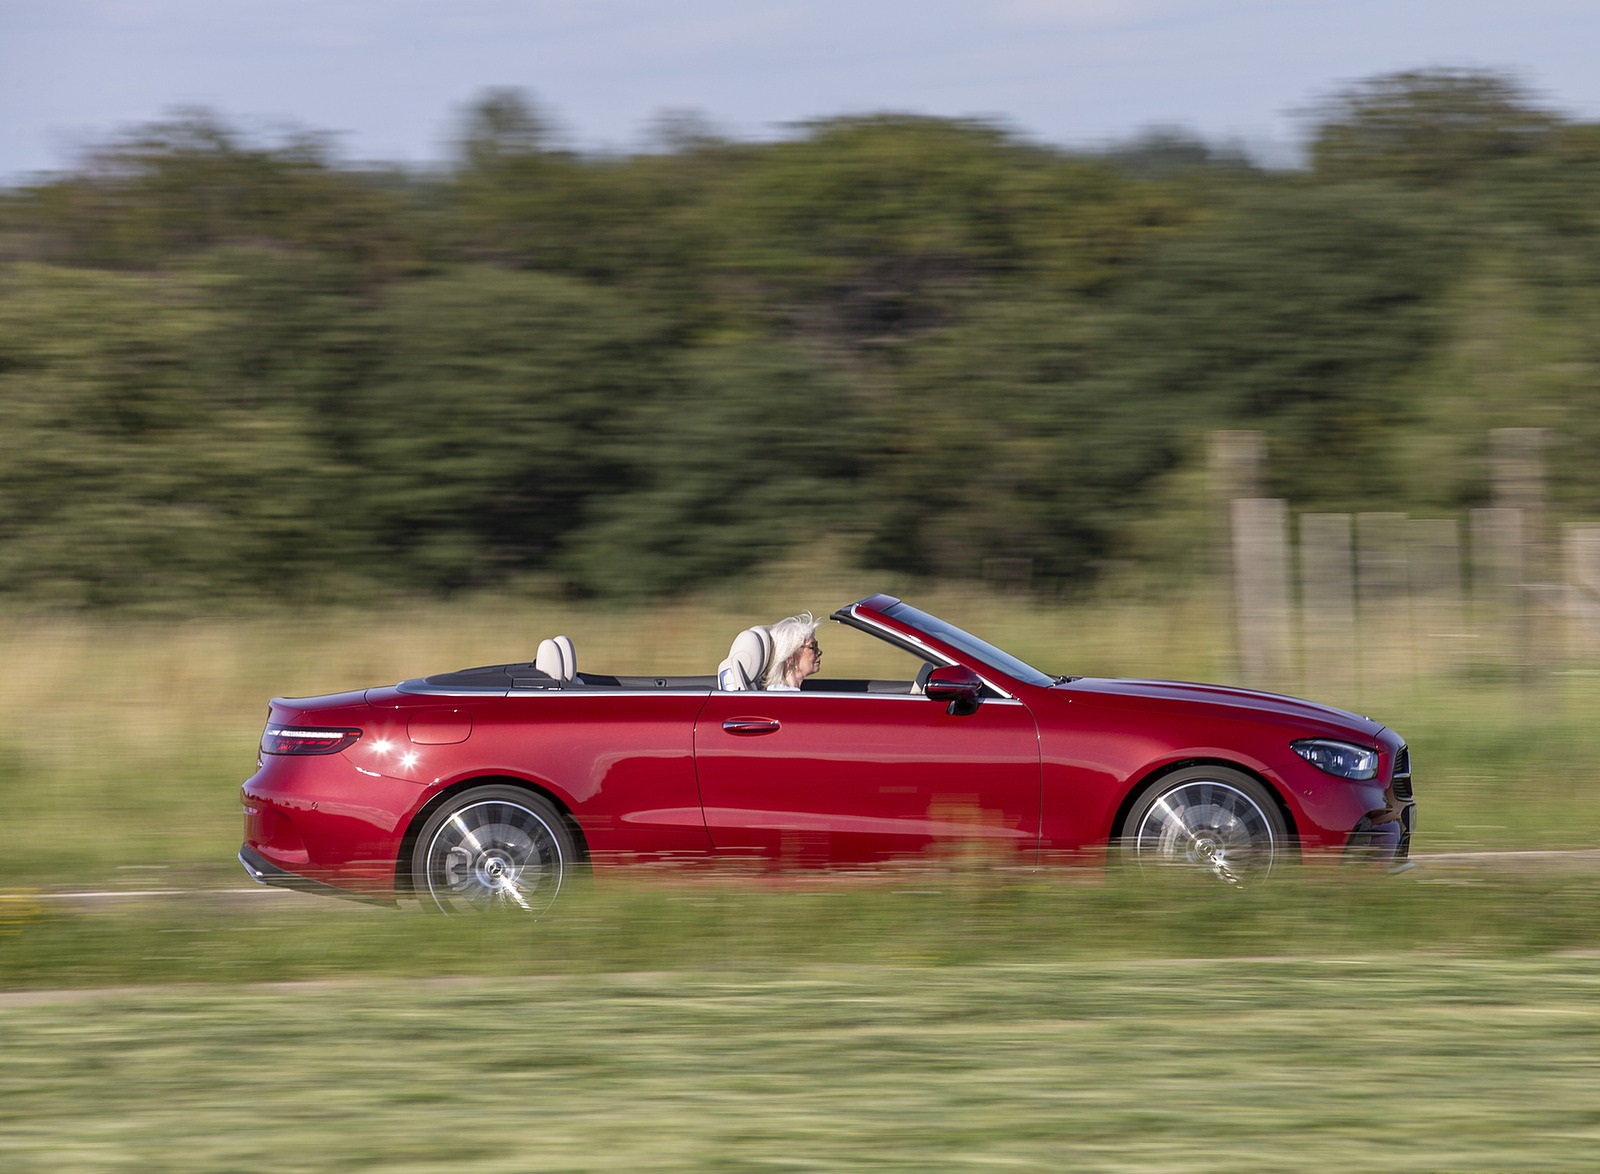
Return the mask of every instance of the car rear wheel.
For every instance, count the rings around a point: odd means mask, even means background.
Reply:
[[[575,841],[559,811],[545,798],[517,787],[490,785],[471,788],[454,795],[426,821],[414,845],[411,864],[414,893],[425,907],[433,906],[447,914],[497,910],[536,913],[549,907],[578,863]]]
[[[1204,766],[1184,769],[1163,777],[1145,790],[1131,808],[1119,833],[1122,854],[1144,868],[1180,865],[1207,871],[1232,886],[1264,879],[1292,857],[1287,826],[1277,802],[1262,784],[1241,772],[1226,767]]]

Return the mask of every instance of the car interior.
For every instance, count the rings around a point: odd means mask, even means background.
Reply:
[[[493,693],[535,691],[655,691],[659,690],[757,692],[772,655],[773,639],[765,625],[754,625],[739,632],[714,674],[661,676],[617,675],[578,671],[574,644],[568,636],[558,635],[540,641],[534,662],[475,667],[401,682],[402,693]],[[866,668],[875,675],[808,678],[801,687],[802,693],[921,694],[934,664],[882,640],[838,625],[825,631],[831,650],[842,641],[846,647],[835,652],[847,669]]]

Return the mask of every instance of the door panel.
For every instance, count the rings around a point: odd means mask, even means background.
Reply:
[[[946,705],[923,696],[808,692],[712,693],[695,724],[695,760],[706,823],[717,854],[790,867],[868,864],[941,850],[980,853],[1008,864],[1033,863],[1039,830],[1040,764],[1036,727],[1025,705],[1011,700],[986,700],[969,716],[949,715]]]

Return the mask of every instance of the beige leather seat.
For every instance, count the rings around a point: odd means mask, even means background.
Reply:
[[[762,680],[772,656],[774,644],[770,631],[764,626],[755,626],[741,632],[733,641],[728,657],[719,664],[717,671],[717,688],[726,691],[749,691],[763,689]]]
[[[574,647],[570,639],[562,634],[553,638],[542,640],[538,649],[534,668],[546,675],[561,681],[573,681],[576,676],[576,660]]]

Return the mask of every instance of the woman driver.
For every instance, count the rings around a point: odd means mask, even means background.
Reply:
[[[774,642],[773,654],[764,682],[764,687],[769,691],[798,691],[804,679],[816,673],[820,667],[821,651],[815,636],[818,623],[808,611],[776,622],[769,628]]]

